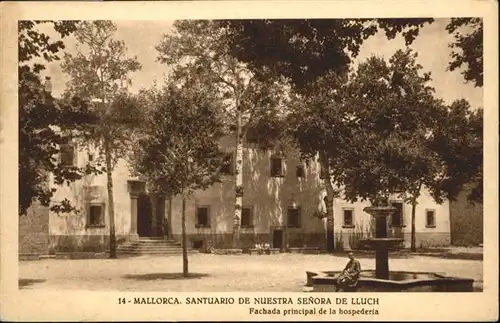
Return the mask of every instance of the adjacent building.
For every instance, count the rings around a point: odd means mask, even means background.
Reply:
[[[467,196],[471,189],[472,185],[467,185],[462,192],[458,195],[456,200],[450,202],[450,212],[451,234],[451,244],[455,246],[464,246],[468,247],[479,246],[483,244],[483,204],[478,202],[472,202],[468,200]]]

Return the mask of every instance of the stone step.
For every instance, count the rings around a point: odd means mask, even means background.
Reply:
[[[166,245],[177,246],[181,246],[181,243],[169,242],[160,242],[150,243],[142,242],[138,242],[134,241],[136,242],[130,242],[126,244],[128,244],[145,246],[149,246]]]
[[[168,240],[135,240],[134,243],[147,244],[154,244],[171,243],[181,243],[179,242]]]
[[[128,242],[129,243],[124,243],[130,245],[147,246],[160,246],[164,245],[171,246],[181,246],[181,243],[146,243]]]
[[[164,252],[172,251],[176,251],[181,250],[182,252],[182,248],[142,248],[138,248],[122,247],[124,248],[119,248],[116,250],[133,251],[151,252],[158,251],[166,251]],[[189,248],[188,250],[190,250]]]
[[[150,248],[167,247],[179,248],[183,247],[179,244],[144,244],[130,243],[126,243],[128,244],[123,244],[120,246],[127,246],[143,248]]]
[[[142,251],[123,251],[122,250],[118,251],[119,254],[134,255],[178,255],[182,254],[182,250],[172,251],[164,252],[166,251],[146,251],[148,252]],[[192,250],[188,250],[187,253],[189,254],[193,254],[198,253],[198,251]]]

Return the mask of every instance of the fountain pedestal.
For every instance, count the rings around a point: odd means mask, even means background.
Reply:
[[[375,219],[375,238],[361,240],[365,243],[369,244],[376,253],[376,278],[385,279],[389,279],[389,270],[388,257],[390,248],[403,241],[403,239],[395,238],[387,238],[387,217],[397,211],[396,207],[388,206],[382,207],[368,207],[364,208],[364,212],[371,214]]]

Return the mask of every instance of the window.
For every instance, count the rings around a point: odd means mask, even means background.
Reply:
[[[393,226],[403,226],[403,203],[401,202],[393,202],[390,204],[398,210],[394,213],[393,212],[391,224]]]
[[[290,207],[289,209],[288,207],[287,222],[287,226],[290,228],[299,228],[300,226],[300,208],[294,208]]]
[[[436,227],[435,216],[435,210],[426,210],[426,227]]]
[[[305,176],[304,166],[300,165],[296,166],[296,177],[299,178],[304,178]]]
[[[89,152],[88,155],[88,161],[91,162],[94,160],[94,154]]]
[[[274,177],[282,177],[283,175],[283,165],[282,158],[276,157],[272,157],[271,160],[271,176]]]
[[[94,204],[96,203],[91,203],[88,207],[88,219],[87,226],[90,227],[103,227],[104,225],[104,204],[102,203]]]
[[[197,207],[196,216],[196,222],[195,227],[205,227],[209,228],[210,226],[210,216],[209,207]]]
[[[227,153],[223,158],[223,160],[222,165],[220,170],[221,174],[230,175],[233,173],[233,154],[231,153]]]
[[[343,227],[345,227],[349,228],[354,227],[354,211],[353,209],[349,209],[345,208],[347,209],[343,209]]]
[[[242,208],[241,219],[241,227],[244,228],[249,228],[253,227],[253,208],[251,207],[244,207]]]
[[[75,153],[75,149],[74,146],[69,139],[66,139],[64,143],[60,145],[60,159],[61,165],[66,166],[74,166]]]

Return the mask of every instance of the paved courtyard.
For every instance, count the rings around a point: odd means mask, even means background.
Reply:
[[[338,270],[343,268],[347,259],[341,256],[289,254],[267,255],[225,255],[195,254],[189,256],[189,270],[194,277],[187,279],[181,279],[182,265],[182,256],[154,257],[150,256],[114,259],[56,260],[23,261],[19,262],[19,284],[21,289],[65,289],[94,290],[183,292],[181,291],[202,292],[236,291],[298,292],[303,291],[306,280],[305,270]],[[408,256],[389,260],[391,270],[425,271],[440,272],[455,276],[460,276],[475,279],[475,288],[482,288],[483,272],[483,262],[478,260],[442,259],[434,257]],[[372,257],[359,259],[363,269],[374,269],[375,261]]]

